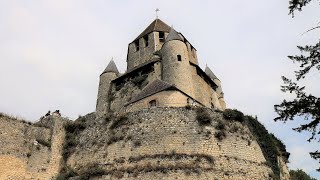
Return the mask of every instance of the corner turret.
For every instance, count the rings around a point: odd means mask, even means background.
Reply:
[[[114,61],[113,60],[112,58],[108,65],[100,76],[105,73],[109,73],[110,72],[114,73],[119,74],[119,72]]]
[[[186,45],[182,36],[172,28],[169,33],[165,42],[162,47],[161,51],[162,57],[162,80],[168,83],[172,84],[190,96],[193,97],[192,81],[192,77],[190,72],[191,70],[189,59],[188,50]]]
[[[109,94],[111,85],[111,81],[115,79],[119,76],[119,72],[114,61],[113,62],[113,58],[109,63],[108,65],[100,76],[99,86],[98,90],[98,94],[96,106],[96,113],[97,117],[100,117],[107,113],[109,110]]]

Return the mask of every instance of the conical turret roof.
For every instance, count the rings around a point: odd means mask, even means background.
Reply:
[[[216,76],[208,66],[206,66],[205,71],[206,74],[213,80],[214,79],[218,79]]]
[[[150,33],[153,32],[157,31],[157,32],[161,31],[162,32],[169,32],[170,30],[170,26],[169,26],[161,20],[157,18],[158,19],[156,19],[141,33],[134,41],[138,39],[139,39],[145,35]]]
[[[112,72],[118,74],[119,72],[114,61],[113,62],[113,58],[109,63],[107,67],[105,69],[102,74],[105,73]]]
[[[178,40],[183,41],[183,39],[179,34],[178,32],[174,30],[175,29],[171,27],[170,31],[165,41],[166,42],[170,41],[171,40]]]

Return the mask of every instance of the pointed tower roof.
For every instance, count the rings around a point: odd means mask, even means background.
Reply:
[[[105,69],[102,74],[105,73],[109,72],[113,72],[117,74],[119,73],[119,72],[114,61],[113,60],[112,58],[108,65]]]
[[[211,70],[208,66],[206,66],[205,71],[206,74],[213,80],[214,79],[218,79],[216,76]]]
[[[171,40],[178,40],[183,41],[183,39],[175,29],[171,27],[170,31],[165,41],[166,42],[170,41]]]
[[[145,35],[150,33],[153,32],[157,31],[158,33],[158,31],[165,32],[169,32],[170,30],[170,26],[169,26],[161,20],[157,18],[158,19],[156,19],[141,33],[134,41],[138,39],[139,39]]]

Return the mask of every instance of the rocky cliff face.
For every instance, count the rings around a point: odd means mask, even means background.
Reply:
[[[264,127],[255,119],[235,111],[229,111],[221,112],[208,109],[185,107],[187,108],[153,108],[125,114],[113,114],[100,118],[96,118],[94,113],[81,117],[74,122],[51,116],[35,124],[28,124],[5,117],[0,118],[0,174],[0,179],[49,179],[53,178],[62,179],[290,179],[286,174],[286,152],[271,135],[263,131],[257,123]],[[257,130],[265,134],[261,134],[252,131]]]

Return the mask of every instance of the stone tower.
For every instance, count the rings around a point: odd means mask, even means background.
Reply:
[[[108,66],[106,70],[100,77],[100,81],[97,105],[97,111],[98,117],[109,112],[129,112],[152,107],[183,107],[189,105],[206,107],[215,109],[224,110],[226,106],[224,100],[220,80],[214,75],[210,69],[205,71],[199,67],[196,49],[191,44],[182,34],[169,26],[159,19],[155,19],[151,24],[128,45],[127,60],[127,68],[126,72],[120,75],[113,61]]]
[[[190,61],[187,46],[184,41],[182,36],[177,33],[172,27],[169,33],[161,50],[162,58],[162,80],[171,84],[172,84],[183,91],[190,96],[194,97],[192,89],[192,85],[191,68],[189,61]]]
[[[117,78],[119,74],[119,72],[114,61],[112,59],[106,68],[100,76],[99,84],[97,101],[96,108],[97,117],[98,117],[102,116],[108,112],[109,106],[109,95],[111,83],[111,81]]]
[[[127,69],[128,71],[134,67],[147,61],[152,57],[154,52],[160,50],[165,41],[165,39],[168,34],[170,30],[170,27],[162,21],[160,19],[156,19],[136,38],[135,38],[133,42],[129,43],[127,58]]]

